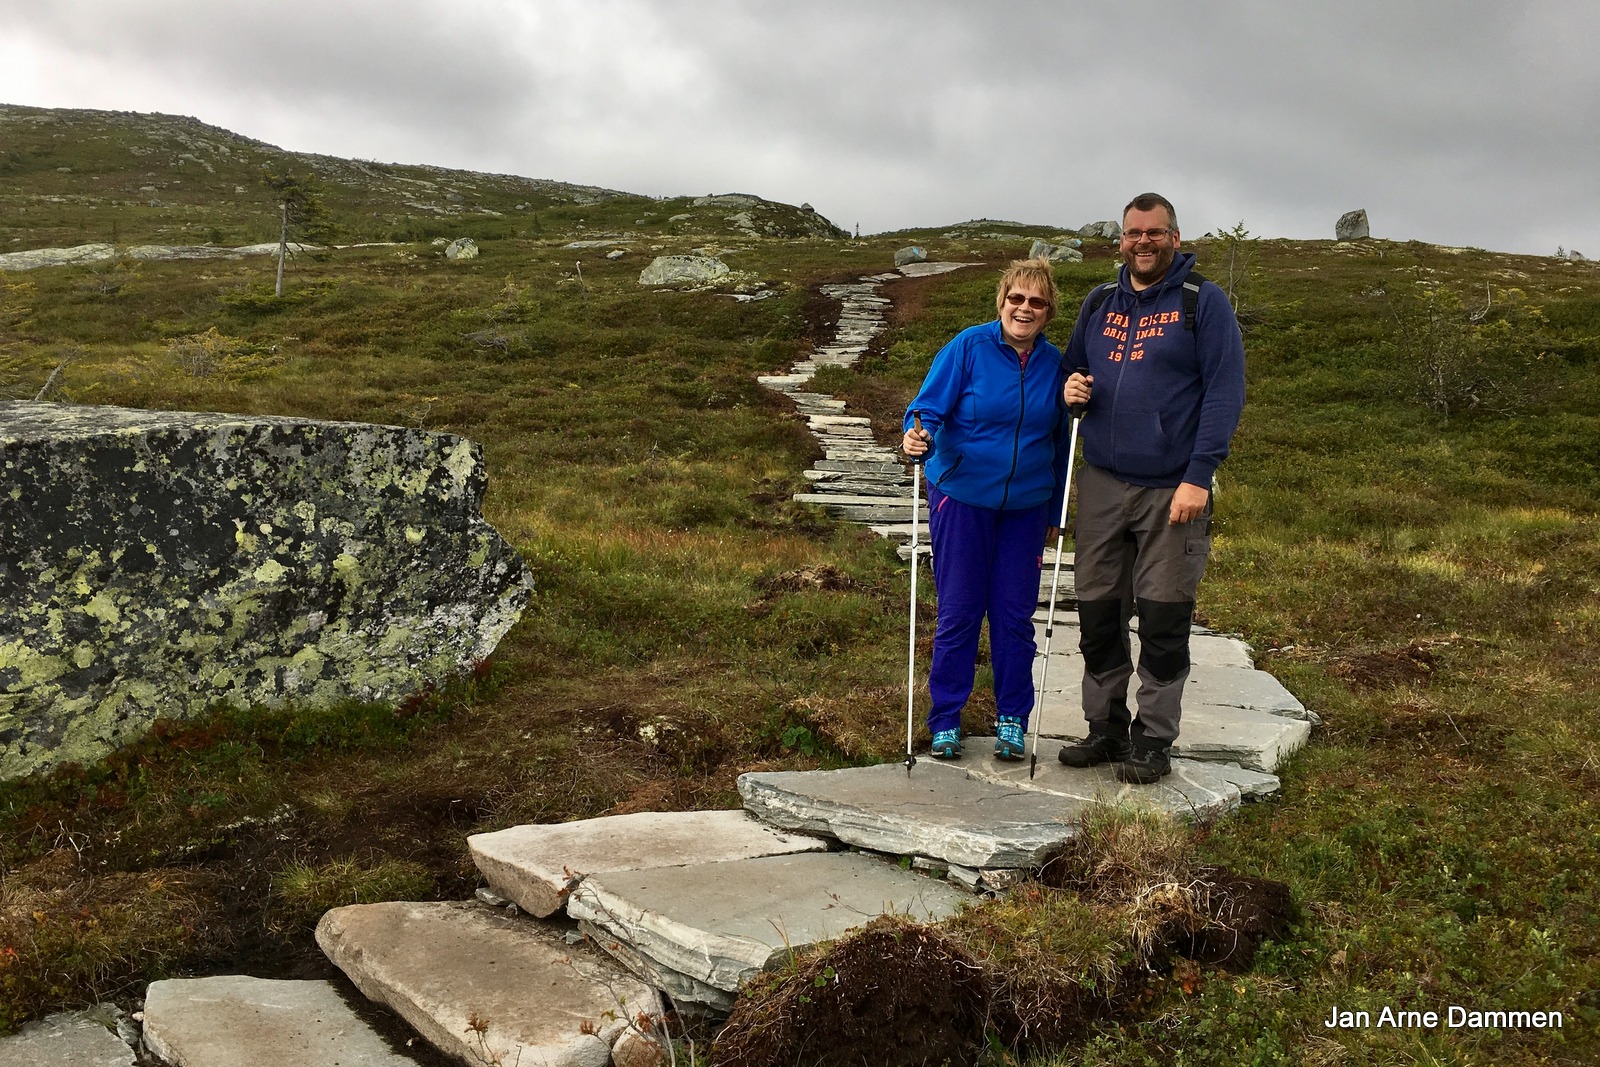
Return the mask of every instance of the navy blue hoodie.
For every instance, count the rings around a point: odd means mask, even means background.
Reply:
[[[1069,372],[1086,370],[1093,378],[1091,398],[1081,426],[1085,460],[1126,482],[1149,487],[1174,487],[1184,481],[1210,490],[1215,471],[1226,456],[1244,404],[1244,354],[1242,338],[1233,310],[1221,288],[1208,281],[1200,287],[1194,331],[1184,329],[1182,284],[1194,263],[1194,254],[1179,253],[1162,281],[1139,292],[1133,289],[1124,265],[1116,288],[1097,310],[1089,313],[1087,297],[1064,355]]]

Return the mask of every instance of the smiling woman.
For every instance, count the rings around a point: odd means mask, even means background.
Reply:
[[[1031,668],[1035,650],[1032,616],[1039,586],[1039,560],[1050,517],[1058,511],[1066,458],[1062,355],[1042,334],[1055,312],[1058,291],[1048,260],[1017,261],[1002,275],[996,294],[997,320],[964,330],[937,354],[920,391],[905,414],[903,448],[910,457],[927,457],[929,519],[939,611],[929,681],[932,755],[943,760],[961,756],[961,715],[973,687],[980,629],[988,617],[997,714],[995,755],[1003,759],[1020,760],[1034,695]]]

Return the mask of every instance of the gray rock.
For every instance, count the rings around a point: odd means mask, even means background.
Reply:
[[[0,271],[23,271],[52,266],[103,262],[115,259],[118,253],[114,244],[95,243],[65,248],[48,248],[14,252],[0,253]]]
[[[1077,231],[1080,237],[1089,238],[1099,238],[1115,240],[1120,238],[1122,230],[1120,223],[1112,220],[1087,223]]]
[[[1567,250],[1566,257],[1567,261],[1580,262],[1586,261],[1586,257],[1576,249]]]
[[[479,254],[479,249],[474,239],[463,237],[450,242],[445,249],[445,256],[452,260],[464,260],[477,258]]]
[[[656,257],[640,274],[639,285],[649,286],[704,285],[730,274],[729,268],[719,259],[698,255],[668,255]]]
[[[279,981],[240,976],[158,981],[147,988],[143,1038],[152,1053],[174,1067],[280,1067],[285,1064],[338,1064],[342,1067],[415,1067],[415,1061],[392,1051],[385,1040],[353,1013],[330,983],[321,981]]]
[[[898,273],[907,277],[924,277],[947,273],[975,265],[970,263],[950,262],[920,262],[901,265]]]
[[[580,920],[578,926],[582,936],[610,955],[631,973],[652,987],[666,993],[677,1011],[691,1010],[696,1014],[725,1016],[732,1010],[737,998],[734,992],[719,989],[673,969],[646,955],[608,931],[586,920]]]
[[[1083,259],[1082,253],[1075,248],[1065,244],[1053,244],[1040,239],[1035,239],[1028,253],[1028,258],[1033,259],[1043,258],[1055,262],[1077,262]]]
[[[811,853],[703,865],[608,873],[587,878],[572,895],[568,913],[604,930],[660,964],[720,990],[729,991],[797,949],[835,938],[889,910],[927,921],[946,917],[970,898],[954,888],[872,858],[844,853]]]
[[[571,891],[584,877],[603,872],[702,863],[827,849],[827,843],[816,838],[778,831],[761,824],[742,811],[701,811],[693,812],[638,813],[543,825],[527,825],[468,837],[468,846],[474,862],[496,893],[512,900],[534,916],[547,917],[561,909]]]
[[[659,1017],[663,1009],[656,992],[627,974],[610,959],[583,945],[569,945],[555,925],[525,918],[511,919],[474,903],[391,903],[342,907],[326,913],[315,931],[319,946],[368,998],[392,1008],[438,1049],[469,1063],[499,1062],[505,1064],[555,1062],[561,1055],[593,1055],[592,1043],[583,1040],[586,1022],[608,1046],[616,1046],[629,1032],[629,1021],[640,1015]]]
[[[621,249],[616,249],[607,253],[606,254],[605,258],[609,260],[614,260],[622,258],[626,253]]]
[[[480,516],[486,478],[478,444],[452,435],[363,424],[41,403],[0,402],[0,500],[27,502],[0,512],[0,685],[0,779],[35,773],[69,761],[90,763],[142,733],[155,719],[196,715],[215,705],[322,706],[349,699],[394,700],[487,658],[529,598],[532,578],[518,555]]]
[[[1110,764],[1086,769],[1066,767],[1056,758],[1062,743],[1040,737],[1037,766],[1030,778],[1031,761],[1005,762],[993,757],[993,737],[972,737],[965,742],[967,755],[959,763],[976,780],[1047,793],[1066,802],[1060,806],[1060,818],[1076,821],[1096,805],[1113,804],[1200,820],[1214,819],[1238,809],[1242,794],[1226,775],[1210,765],[1189,759],[1174,759],[1172,773],[1154,785],[1130,785],[1119,782]]]
[[[898,268],[909,264],[926,262],[927,258],[926,251],[918,246],[906,246],[896,251],[894,255],[894,265]]]
[[[693,213],[681,213],[669,217],[667,221],[671,224],[688,221],[694,218]]]
[[[107,1025],[105,1011],[91,1010],[56,1014],[24,1027],[16,1034],[0,1038],[0,1063],[10,1067],[134,1067],[135,1060],[132,1048]]]
[[[895,855],[920,855],[974,868],[1035,866],[1048,850],[1070,838],[1076,829],[1064,821],[1064,807],[1053,797],[969,779],[961,767],[924,759],[908,775],[902,763],[830,771],[746,773],[737,780],[746,808],[770,824],[784,828],[829,835],[847,843]]]
[[[1203,703],[1187,698],[1187,689],[1176,752],[1191,759],[1220,763],[1240,763],[1244,768],[1271,774],[1283,759],[1303,745],[1310,735],[1311,722],[1260,710]],[[1055,691],[1053,685],[1040,698],[1039,733],[1046,738],[1080,739],[1087,733],[1079,691],[1075,688],[1067,692]]]
[[[1345,241],[1363,239],[1370,237],[1370,231],[1367,213],[1363,208],[1344,213],[1336,222],[1335,233],[1336,240]]]

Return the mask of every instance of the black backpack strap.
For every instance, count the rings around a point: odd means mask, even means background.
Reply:
[[[1205,283],[1206,279],[1196,271],[1190,270],[1182,284],[1183,292],[1183,316],[1184,330],[1194,333],[1197,314],[1197,310],[1200,288]]]
[[[1117,282],[1108,282],[1101,285],[1092,290],[1088,297],[1084,314],[1087,315],[1095,313],[1116,288]]]

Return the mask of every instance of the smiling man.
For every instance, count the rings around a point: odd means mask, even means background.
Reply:
[[[1087,404],[1083,418],[1084,462],[1078,474],[1075,573],[1085,670],[1082,690],[1089,737],[1061,749],[1059,760],[1077,768],[1115,762],[1119,780],[1147,785],[1170,773],[1170,748],[1179,735],[1182,691],[1190,670],[1189,637],[1196,593],[1210,549],[1212,477],[1228,451],[1244,402],[1244,354],[1241,334],[1231,305],[1220,288],[1193,272],[1194,255],[1182,252],[1175,210],[1163,196],[1145,192],[1124,208],[1121,246],[1124,262],[1118,281],[1090,291],[1065,352],[1067,404]],[[1137,671],[1131,658],[1130,619],[1138,613],[1140,648]],[[1136,710],[1129,710],[1127,689],[1137,672]]]

